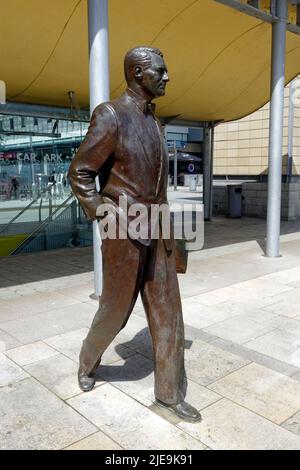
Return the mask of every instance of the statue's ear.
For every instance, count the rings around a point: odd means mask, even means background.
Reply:
[[[135,78],[139,80],[142,79],[143,74],[143,70],[141,66],[138,65],[134,67],[134,74]]]

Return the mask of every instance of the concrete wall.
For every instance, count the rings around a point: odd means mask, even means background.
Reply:
[[[267,210],[267,183],[242,183],[242,216],[246,216],[262,218],[266,218]],[[300,220],[300,182],[298,183],[282,183],[282,207],[281,211],[282,219],[291,221]],[[228,203],[227,186],[223,184],[214,184],[213,199],[213,213],[227,215],[228,213]]]

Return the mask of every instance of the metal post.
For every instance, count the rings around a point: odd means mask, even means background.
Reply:
[[[285,70],[286,34],[287,4],[287,0],[276,0],[276,16],[280,19],[272,24],[272,65],[271,88],[270,119],[269,150],[268,200],[267,209],[267,228],[266,251],[266,256],[271,257],[276,257],[280,256],[279,250],[280,246],[280,227],[281,203],[282,154],[283,132],[284,100]]]
[[[174,142],[174,191],[177,191],[177,187],[178,171],[178,151],[176,146],[176,142]]]
[[[53,186],[50,187],[49,200],[49,219],[52,220],[53,207],[52,200],[52,188]]]
[[[47,156],[43,156],[42,159],[43,157],[43,173],[44,175],[48,175],[48,165]]]
[[[212,206],[211,202],[212,188],[211,190],[212,182],[212,135],[210,123],[206,123],[204,131],[203,154],[203,191],[204,213],[204,220],[210,220],[212,211],[211,206]]]
[[[297,78],[290,83],[289,92],[289,106],[288,129],[288,142],[287,165],[287,172],[286,179],[287,183],[291,181],[292,176],[293,156],[293,150],[294,132],[295,110],[295,98],[297,82]]]
[[[32,137],[30,134],[29,138],[30,144],[30,157],[31,175],[31,179],[32,185],[31,183],[32,195],[32,199],[35,199],[36,197],[36,191],[35,178],[34,163],[32,157],[33,150],[32,143]]]
[[[108,0],[88,0],[88,19],[89,41],[89,57],[90,111],[91,115],[96,106],[105,101],[109,100],[110,91],[109,88],[109,55],[108,32]],[[100,233],[97,221],[93,221],[93,242],[94,264],[94,297],[98,298],[101,294],[102,290],[102,258]],[[96,181],[97,190],[99,191],[99,181]]]
[[[209,182],[210,186],[209,205],[209,211],[208,209],[209,216],[209,220],[213,219],[212,218],[213,197],[213,173],[214,153],[214,123],[211,123],[211,127],[210,144],[210,180]]]

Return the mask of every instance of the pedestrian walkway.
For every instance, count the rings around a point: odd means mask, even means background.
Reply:
[[[140,298],[127,325],[106,352],[98,371],[96,388],[91,392],[83,394],[77,386],[77,363],[79,350],[98,305],[89,297],[93,290],[92,248],[76,248],[0,259],[0,447],[4,449],[200,449],[300,449],[300,232],[297,224],[283,224],[281,258],[270,259],[263,256],[265,222],[255,219],[232,220],[217,218],[206,224],[205,250],[190,253],[188,273],[179,277],[186,330],[185,356],[188,381],[187,399],[201,411],[203,422],[195,424],[185,423],[153,405],[153,361],[151,343]]]

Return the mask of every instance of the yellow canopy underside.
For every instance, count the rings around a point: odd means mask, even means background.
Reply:
[[[253,112],[269,100],[270,86],[271,25],[210,0],[109,0],[110,31],[110,63],[111,97],[119,96],[125,88],[123,73],[123,57],[127,50],[138,45],[149,45],[160,48],[164,53],[171,80],[167,88],[167,95],[156,103],[158,115],[165,116],[179,115],[181,119],[200,120],[233,120]],[[80,107],[87,107],[89,102],[88,89],[88,55],[87,0],[0,0],[0,80],[6,81],[8,101],[12,101],[63,106],[69,106],[67,91],[74,90]],[[300,73],[300,35],[287,33],[286,83]]]

